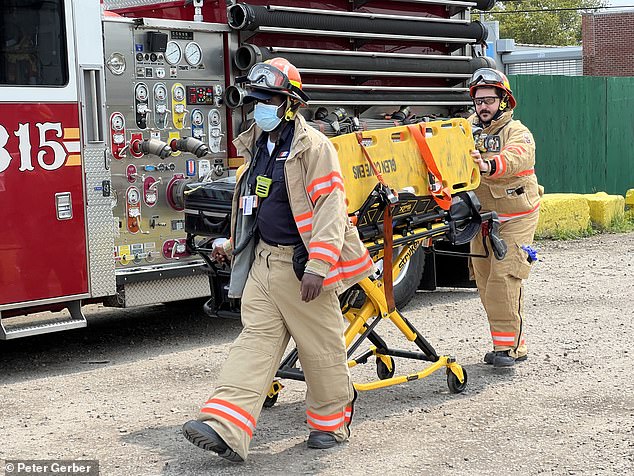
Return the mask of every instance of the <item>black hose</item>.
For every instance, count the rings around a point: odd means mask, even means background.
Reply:
[[[402,35],[407,36],[434,37],[447,37],[461,39],[465,39],[465,43],[473,41],[477,43],[485,41],[487,36],[487,30],[485,26],[477,21],[469,23],[455,23],[405,19],[393,18],[374,18],[363,16],[356,17],[347,15],[342,15],[335,12],[331,14],[314,14],[308,9],[304,12],[272,10],[267,7],[240,3],[232,5],[228,10],[228,22],[230,27],[237,30],[254,30],[262,26],[357,33]]]
[[[366,71],[419,72],[432,73],[463,74],[470,74],[480,68],[489,67],[496,67],[494,60],[486,57],[477,57],[469,59],[447,59],[447,57],[439,57],[438,59],[422,58],[345,55],[341,55],[336,52],[326,54],[311,52],[272,52],[270,48],[244,44],[237,49],[234,58],[235,67],[247,71],[255,64],[279,56],[285,58],[296,67],[316,69],[324,68],[331,69],[348,69]]]

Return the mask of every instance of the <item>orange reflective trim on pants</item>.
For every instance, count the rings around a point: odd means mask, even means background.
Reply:
[[[493,340],[493,344],[497,346],[512,346],[515,342],[515,332],[493,332],[492,330],[491,335]]]
[[[227,401],[219,399],[211,399],[205,403],[205,404],[201,410],[201,412],[215,415],[231,422],[246,432],[251,438],[256,425],[255,419],[250,414],[239,407]]]
[[[350,414],[347,406],[346,411],[324,416],[318,415],[308,410],[307,411],[307,423],[311,427],[321,431],[331,432],[335,431],[344,425],[348,421],[350,420]]]

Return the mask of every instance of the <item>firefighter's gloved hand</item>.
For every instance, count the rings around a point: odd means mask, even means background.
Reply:
[[[305,272],[302,278],[300,287],[301,297],[302,301],[309,302],[313,300],[319,296],[323,288],[323,282],[324,278],[320,276],[313,274],[309,272]]]

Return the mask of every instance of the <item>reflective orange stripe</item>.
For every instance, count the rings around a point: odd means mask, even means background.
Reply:
[[[340,255],[340,250],[333,245],[325,242],[311,242],[309,245],[309,259],[320,259],[329,263],[333,265],[337,263]]]
[[[518,174],[514,175],[517,177],[520,177],[532,175],[535,173],[534,168],[531,168],[518,173]]]
[[[312,229],[312,222],[313,212],[307,212],[305,213],[294,217],[298,230],[301,233],[306,232],[310,232]]]
[[[512,346],[515,341],[515,332],[491,332],[493,344],[499,346]]]
[[[201,412],[215,415],[233,423],[247,433],[251,438],[256,425],[255,419],[250,414],[239,407],[225,400],[219,399],[210,399],[205,404],[201,410]]]
[[[307,423],[312,427],[321,431],[333,432],[343,426],[346,422],[350,420],[350,413],[346,407],[346,412],[341,412],[334,414],[323,416],[318,415],[307,410]]]
[[[333,191],[338,188],[345,193],[343,179],[339,173],[334,171],[327,175],[314,180],[307,186],[307,192],[314,203],[320,196],[331,193]]]
[[[508,150],[516,153],[519,155],[521,155],[526,152],[525,148],[519,145],[506,145],[502,150],[502,152],[506,150]]]
[[[498,155],[494,156],[494,160],[496,161],[496,170],[494,174],[490,177],[497,177],[503,175],[506,171],[506,159],[503,154]]]
[[[350,278],[359,275],[372,267],[373,263],[366,249],[365,255],[357,259],[345,262],[339,262],[332,267],[324,281],[324,286],[334,283],[345,278]]]
[[[536,211],[540,206],[540,204],[537,204],[534,208],[528,211],[510,214],[505,214],[499,213],[498,216],[501,221],[507,221],[511,219],[528,215]]]
[[[202,408],[201,411],[205,413],[215,415],[229,421],[237,426],[247,433],[251,438],[253,435],[253,431],[244,423],[233,416],[222,411],[214,408],[208,409],[210,408]]]

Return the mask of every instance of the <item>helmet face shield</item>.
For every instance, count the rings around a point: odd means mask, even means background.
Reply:
[[[275,58],[266,62],[255,64],[251,69],[246,77],[248,87],[286,95],[296,100],[305,105],[308,101],[308,97],[302,90],[301,78],[297,69],[286,60],[282,58]]]
[[[503,91],[508,100],[511,109],[516,108],[516,101],[513,95],[508,78],[503,73],[492,68],[479,68],[472,75],[468,85],[471,97],[475,97],[475,92],[478,87],[484,87],[488,86],[496,88]],[[503,98],[503,103],[505,102]]]
[[[504,85],[508,84],[508,80],[502,74],[495,70],[490,68],[480,68],[474,72],[469,83],[469,87],[485,84],[492,84],[490,85],[500,84]]]
[[[291,84],[287,76],[277,68],[266,63],[256,63],[251,69],[248,74],[247,79],[251,86],[283,91],[291,89]]]

